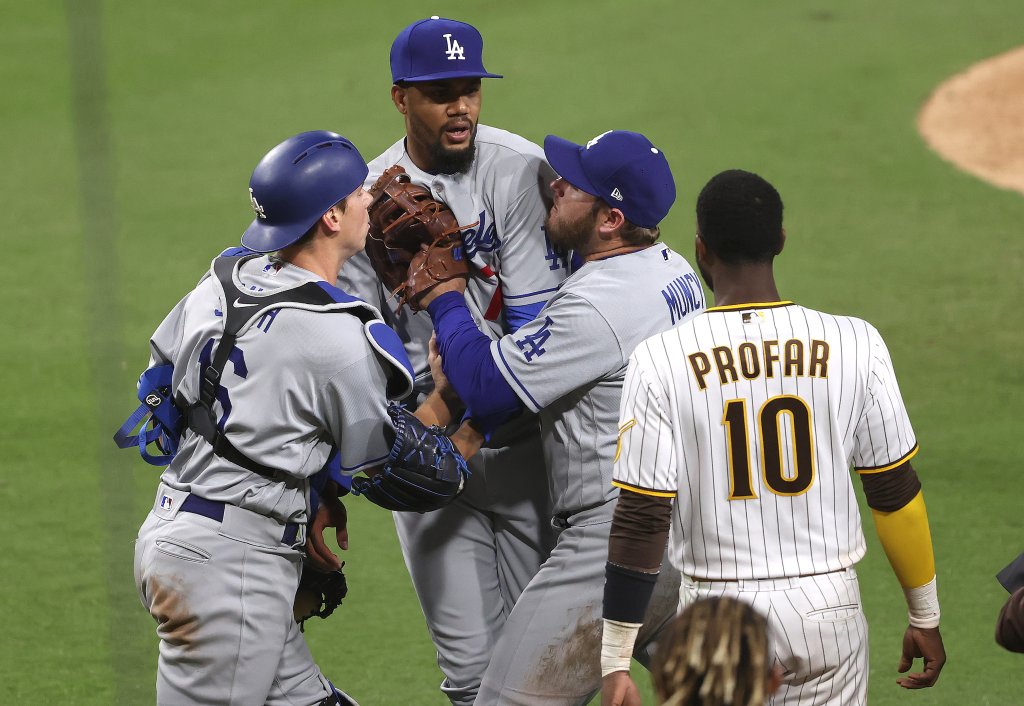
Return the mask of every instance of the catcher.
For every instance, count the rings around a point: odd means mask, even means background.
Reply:
[[[398,303],[397,308],[407,305],[414,311],[422,311],[420,303],[424,295],[442,282],[469,275],[468,263],[462,252],[461,228],[448,205],[434,198],[426,188],[411,182],[404,168],[397,165],[388,168],[368,191],[372,200],[368,208],[369,226],[365,249],[378,276]],[[447,386],[438,386],[417,409],[414,416],[400,406],[389,407],[395,429],[395,438],[387,464],[368,473],[369,477],[355,476],[351,482],[351,492],[390,510],[425,512],[439,508],[454,498],[450,484],[457,480],[461,491],[462,481],[469,473],[464,460],[474,456],[484,439],[468,422],[448,438],[442,428],[454,422],[459,404]],[[323,541],[323,531],[335,527],[337,544],[343,550],[347,548],[346,511],[338,496],[346,490],[333,480],[324,486],[323,502],[311,526],[307,545],[308,559],[295,603],[295,619],[301,623],[312,617],[327,618],[346,596],[347,586],[340,560]]]
[[[247,191],[256,216],[242,237],[242,246],[215,259],[207,276],[173,308],[150,339],[151,363],[138,384],[141,405],[114,437],[120,447],[136,446],[147,461],[164,467],[154,503],[135,544],[135,577],[139,598],[155,620],[160,646],[156,685],[158,703],[285,703],[324,706],[355,703],[321,673],[291,616],[328,615],[347,592],[338,560],[323,546],[322,527],[338,527],[343,549],[347,544],[344,509],[338,497],[344,487],[389,510],[423,512],[444,506],[459,493],[468,471],[453,442],[433,425],[444,405],[425,405],[416,417],[390,401],[405,397],[412,388],[411,368],[397,335],[382,321],[379,311],[330,284],[343,262],[364,247],[370,198],[362,186],[368,169],[352,142],[335,133],[315,130],[289,138],[270,151],[254,169]],[[315,590],[311,601],[295,601],[301,573]],[[315,516],[321,524],[307,543],[307,521]],[[309,563],[328,573],[320,578],[303,565],[304,551]]]

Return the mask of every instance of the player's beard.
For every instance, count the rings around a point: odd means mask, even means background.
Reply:
[[[595,205],[591,210],[583,215],[573,219],[566,219],[562,217],[552,219],[550,211],[545,221],[545,231],[551,244],[555,247],[563,251],[573,250],[578,252],[583,251],[589,242],[594,231],[599,210],[599,205]]]
[[[475,139],[478,125],[473,125],[468,144],[456,148],[444,146],[440,135],[429,146],[429,158],[432,172],[438,174],[457,174],[467,172],[472,164],[475,157]]]

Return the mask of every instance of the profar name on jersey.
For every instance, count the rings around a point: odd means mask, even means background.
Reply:
[[[715,369],[719,384],[724,385],[737,382],[741,379],[753,380],[759,377],[774,378],[777,374],[786,377],[809,377],[824,378],[828,376],[829,343],[814,338],[809,342],[794,338],[781,343],[777,340],[763,340],[760,345],[750,342],[743,342],[734,347],[718,345],[707,352],[695,352],[687,356],[693,374],[700,390],[706,389],[710,372]]]

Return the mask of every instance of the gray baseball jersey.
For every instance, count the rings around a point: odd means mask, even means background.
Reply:
[[[323,467],[333,447],[339,449],[344,473],[378,464],[390,451],[384,433],[388,420],[385,395],[390,375],[401,373],[379,353],[367,333],[377,312],[357,300],[307,309],[287,304],[261,311],[239,335],[217,389],[215,410],[226,436],[245,456],[284,473],[280,481],[256,475],[213,453],[212,446],[194,433],[187,433],[175,458],[162,475],[154,507],[141,529],[136,546],[135,577],[141,600],[157,622],[161,640],[157,682],[158,703],[286,704],[319,702],[334,692],[319,670],[290,614],[301,569],[302,532],[290,531],[286,523],[304,523],[308,515],[308,478]],[[208,276],[172,310],[151,338],[152,365],[174,365],[173,392],[188,401],[197,400],[200,375],[223,332],[226,296],[216,277]],[[296,266],[263,256],[248,260],[235,275],[235,283],[250,294],[275,293],[320,278]],[[406,372],[403,393],[411,387],[411,377]]]
[[[875,328],[859,319],[822,313],[787,302],[715,307],[677,329],[656,336],[638,346],[631,361],[622,400],[620,453],[614,471],[616,484],[635,492],[676,497],[669,555],[685,575],[692,577],[690,597],[726,594],[746,599],[770,617],[776,660],[785,667],[784,686],[772,703],[865,703],[867,650],[866,628],[853,564],[865,554],[865,543],[850,471],[880,474],[905,462],[917,452],[917,444],[883,340]]]
[[[600,644],[605,559],[616,490],[611,485],[611,469],[615,448],[619,405],[627,362],[634,347],[648,336],[669,329],[705,309],[702,286],[686,260],[666,246],[659,244],[643,250],[586,263],[566,281],[535,320],[491,345],[492,357],[507,381],[527,407],[540,413],[544,446],[559,535],[551,555],[523,593],[505,624],[482,684],[478,705],[507,704],[582,705],[601,687]],[[669,564],[660,574],[635,654],[645,663],[651,642],[675,613],[680,576]]]
[[[705,307],[702,285],[685,259],[663,244],[636,252],[587,263],[568,279],[535,320],[491,345],[492,357],[506,380],[527,407],[540,413],[555,513],[568,514],[609,501],[616,495],[611,482],[611,462],[615,452],[618,414],[627,361],[635,346],[648,337],[677,325]]]
[[[436,198],[449,205],[463,230],[464,253],[474,266],[467,284],[466,301],[480,329],[495,339],[506,333],[505,307],[538,305],[548,300],[568,273],[565,255],[552,248],[544,231],[550,183],[557,177],[546,162],[541,147],[508,131],[480,124],[476,136],[476,156],[468,172],[457,174],[430,174],[416,167],[406,151],[403,138],[371,162],[365,186],[370,187],[385,169],[396,164],[404,167],[414,183],[427,187]],[[395,301],[387,299],[366,255],[361,253],[347,261],[338,277],[340,287],[394,315]],[[414,314],[404,307],[392,324],[403,336],[409,356],[417,373],[426,372],[417,388],[429,390],[429,368],[427,364],[427,343],[433,330],[428,316]]]
[[[441,688],[453,704],[473,704],[495,640],[519,595],[547,556],[553,540],[545,474],[536,417],[527,413],[496,431],[491,443],[469,462],[472,474],[463,493],[449,506],[430,514],[395,513],[395,519],[404,555],[445,675]],[[565,257],[551,248],[543,228],[553,173],[538,146],[513,133],[484,125],[477,126],[475,159],[466,174],[428,174],[414,165],[401,139],[369,164],[368,187],[388,166],[402,165],[413,180],[449,206],[464,229],[465,253],[473,263],[465,298],[481,330],[495,339],[516,327],[507,314],[519,306],[531,313],[518,315],[524,321],[551,296],[568,273]],[[416,388],[421,397],[432,388],[426,350],[433,330],[429,316],[402,309],[397,316],[366,256],[362,252],[347,262],[339,276],[339,287],[378,306],[401,337],[416,373]]]

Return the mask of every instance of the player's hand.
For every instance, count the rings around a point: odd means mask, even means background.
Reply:
[[[419,309],[425,309],[431,302],[442,294],[453,291],[461,293],[465,293],[467,281],[467,276],[460,276],[440,282],[427,291],[422,294],[418,302]],[[414,266],[410,263],[410,269]]]
[[[640,694],[628,671],[617,671],[609,674],[602,679],[601,696],[601,706],[641,706]]]
[[[430,338],[428,348],[428,362],[434,384],[434,391],[438,393],[450,410],[460,409],[464,406],[462,402],[443,370],[443,361],[437,345],[435,332]]]
[[[897,684],[906,689],[917,689],[930,687],[934,685],[946,660],[943,642],[938,628],[918,628],[909,625],[903,637],[902,653],[897,672],[906,673],[911,669],[914,658],[923,658],[924,672],[908,674],[904,677],[897,679]]]
[[[328,572],[339,569],[341,565],[341,559],[331,551],[324,540],[323,533],[329,526],[334,528],[338,546],[343,550],[348,550],[347,512],[337,493],[335,487],[334,492],[325,491],[321,498],[321,503],[317,513],[309,529],[306,544],[306,550],[308,558],[318,569]]]

